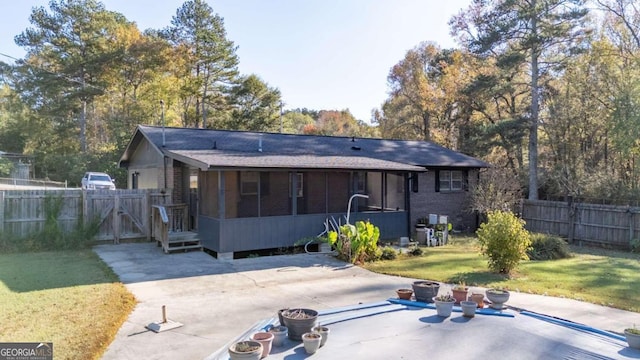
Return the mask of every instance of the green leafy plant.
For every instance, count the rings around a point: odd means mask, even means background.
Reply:
[[[423,255],[423,249],[416,245],[412,245],[409,249],[407,253],[412,256],[419,256]]]
[[[380,257],[383,260],[393,260],[397,258],[397,252],[394,248],[386,246],[382,248],[382,251]]]
[[[636,253],[640,252],[640,239],[636,238],[634,239],[632,239],[630,243],[630,247],[631,251]]]
[[[9,160],[5,158],[0,158],[0,177],[9,177],[14,167],[14,163]]]
[[[100,224],[97,217],[85,222],[82,216],[75,221],[75,226],[71,229],[66,229],[61,226],[60,221],[61,214],[64,207],[64,198],[61,196],[47,195],[44,199],[43,206],[43,212],[44,222],[41,228],[37,231],[24,237],[19,236],[7,232],[0,234],[0,250],[4,252],[22,252],[70,250],[80,249],[88,247],[91,243],[91,239],[98,233]]]
[[[444,293],[446,294],[439,295],[433,298],[437,301],[448,302],[455,302],[456,300],[451,293]]]
[[[638,335],[640,335],[640,329],[636,328],[635,323],[634,326],[630,328],[626,328],[625,331],[631,334]]]
[[[368,221],[358,221],[355,225],[347,224],[340,227],[340,234],[334,231],[330,231],[327,237],[330,243],[338,252],[340,257],[353,263],[370,261],[375,260],[380,256],[380,251],[378,248],[378,242],[380,235],[379,228],[375,226]]]
[[[527,256],[532,260],[552,260],[572,257],[569,247],[563,239],[557,236],[546,234],[531,234],[531,246],[527,251]]]
[[[508,274],[517,267],[520,261],[528,259],[527,252],[531,243],[529,232],[524,227],[524,221],[510,212],[502,211],[489,211],[487,222],[480,225],[480,229],[476,231],[481,248],[481,253],[489,257],[488,263],[490,269],[499,273]]]

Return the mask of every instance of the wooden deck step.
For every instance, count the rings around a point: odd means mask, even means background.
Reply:
[[[193,232],[177,232],[173,233],[169,233],[168,244],[167,249],[164,249],[166,254],[167,253],[179,251],[200,250],[203,248],[197,233]]]

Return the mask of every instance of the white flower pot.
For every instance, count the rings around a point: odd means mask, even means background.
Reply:
[[[624,334],[629,347],[632,348],[636,349],[640,349],[640,335],[631,333],[626,329],[625,328]]]
[[[309,332],[302,335],[302,339],[304,348],[307,354],[313,354],[319,349],[322,339],[322,335],[318,333],[314,332]]]
[[[455,301],[445,302],[433,299],[434,302],[436,307],[437,315],[443,317],[448,317],[451,315]]]

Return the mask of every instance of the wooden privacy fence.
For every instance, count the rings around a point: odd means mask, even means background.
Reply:
[[[629,248],[633,239],[640,239],[640,207],[605,205],[569,202],[530,200],[523,200],[521,212],[523,218],[526,222],[526,227],[529,231],[556,235],[566,238],[571,242],[577,241],[594,243],[619,248]]]
[[[86,191],[76,189],[72,190],[14,190],[0,191],[0,233],[21,238],[25,238],[43,229],[47,217],[46,202],[61,201],[57,221],[62,231],[67,232],[73,231],[80,221],[88,222],[95,221],[99,222],[99,231],[94,240],[103,241],[111,241],[118,243],[120,239],[141,238],[151,238],[151,206],[171,204],[171,192],[154,189],[119,190],[92,190]]]

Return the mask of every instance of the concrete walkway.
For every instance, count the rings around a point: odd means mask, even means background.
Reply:
[[[102,359],[203,359],[261,319],[275,317],[278,309],[289,307],[324,309],[378,301],[396,296],[395,288],[410,287],[413,279],[376,274],[339,261],[330,256],[302,254],[254,258],[226,262],[217,260],[202,252],[179,253],[166,255],[152,243],[96,246],[94,250],[119,276],[139,302],[104,355]],[[640,325],[640,314],[610,308],[574,300],[512,292],[508,305],[572,321],[605,330],[621,333],[623,329],[634,324]],[[159,333],[148,331],[145,325],[161,320],[161,306],[166,304],[168,319],[184,324],[181,328]]]

